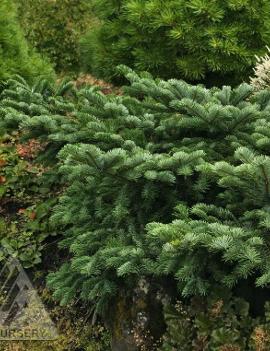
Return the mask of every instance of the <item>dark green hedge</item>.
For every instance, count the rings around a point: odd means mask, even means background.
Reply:
[[[265,45],[270,43],[270,4],[268,0],[166,0],[93,0],[95,14],[100,19],[102,24],[90,31],[83,40],[84,61],[85,69],[100,77],[110,79],[115,78],[115,66],[119,64],[125,64],[138,70],[145,70],[163,78],[183,78],[190,81],[203,81],[210,84],[237,83],[248,77],[255,60],[255,55],[259,55],[265,51]]]
[[[79,40],[81,36],[92,23],[92,18],[90,8],[90,1],[84,0],[17,0],[19,6],[22,24],[28,39],[38,50],[48,56],[55,65],[56,71],[76,71],[79,67]]]

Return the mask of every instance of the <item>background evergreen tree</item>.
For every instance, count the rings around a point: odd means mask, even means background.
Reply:
[[[191,81],[203,81],[211,84],[238,83],[248,78],[255,60],[255,56],[265,52],[265,47],[270,41],[270,22],[268,15],[270,8],[269,0],[225,0],[193,0],[189,1],[170,0],[165,2],[160,0],[93,0],[95,13],[100,20],[100,24],[90,31],[88,35],[82,40],[83,60],[86,69],[100,77],[108,79],[116,79],[115,66],[123,63],[138,70],[145,70],[163,78],[182,78]]]
[[[79,44],[79,39],[92,24],[94,20],[92,14],[89,0],[58,0],[54,1],[44,0],[16,0],[18,4],[20,17],[20,22],[29,41],[37,50],[47,56],[55,66],[57,72],[70,71],[78,72],[80,68],[79,57],[80,59]]]
[[[3,0],[0,4],[0,80],[4,80],[15,74],[19,74],[30,81],[37,77],[43,76],[48,77],[53,77],[53,68],[29,47],[24,37],[21,27],[19,26],[16,8],[13,0]]]

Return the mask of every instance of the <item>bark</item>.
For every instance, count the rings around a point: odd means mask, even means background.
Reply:
[[[155,350],[158,341],[165,331],[165,323],[163,317],[162,304],[156,297],[158,292],[151,290],[150,286],[144,281],[145,285],[141,284],[135,290],[133,296],[129,297],[125,296],[125,293],[120,294],[112,310],[110,321],[110,328],[112,336],[111,345],[112,351],[140,351],[143,345],[143,350]]]

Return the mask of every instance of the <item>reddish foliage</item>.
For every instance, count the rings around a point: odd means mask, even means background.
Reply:
[[[0,167],[4,167],[6,164],[7,163],[5,159],[0,159]]]
[[[33,212],[30,212],[28,216],[29,218],[29,219],[33,220],[36,219],[36,212],[32,211]]]
[[[0,176],[0,184],[2,184],[6,182],[6,177],[2,176]]]
[[[20,157],[28,159],[31,159],[35,158],[39,151],[42,150],[42,146],[39,141],[35,140],[36,139],[32,139],[27,142],[28,143],[22,144],[17,144],[16,147],[17,152]]]

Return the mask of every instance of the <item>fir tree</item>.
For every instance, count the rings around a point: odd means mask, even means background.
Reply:
[[[22,82],[11,81],[2,95],[0,114],[2,128],[20,129],[24,138],[34,137],[47,142],[47,150],[54,159],[58,152],[60,172],[67,187],[54,211],[52,222],[63,236],[61,247],[69,251],[70,255],[58,272],[49,275],[48,284],[54,291],[54,296],[64,304],[78,298],[91,303],[96,313],[107,315],[119,302],[120,297],[127,296],[132,297],[142,279],[169,295],[195,296],[216,293],[222,288],[231,289],[250,278],[256,286],[267,287],[270,281],[269,268],[269,220],[270,172],[269,149],[270,135],[268,131],[270,96],[268,90],[254,94],[253,88],[245,83],[234,89],[228,87],[208,89],[202,86],[193,86],[178,80],[155,80],[148,74],[138,75],[125,67],[120,67],[131,84],[122,95],[104,95],[96,87],[88,87],[79,91],[66,90],[64,85],[58,94],[47,88],[30,89]]]

